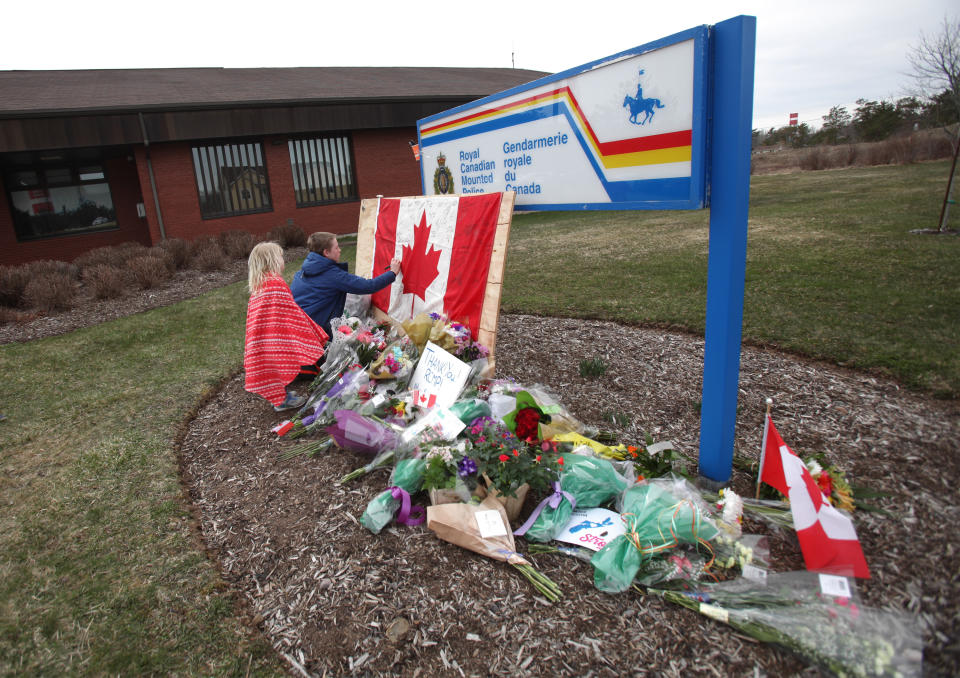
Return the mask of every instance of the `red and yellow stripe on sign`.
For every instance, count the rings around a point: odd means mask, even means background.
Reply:
[[[597,157],[605,168],[618,168],[690,161],[692,154],[692,130],[688,130],[606,142],[600,142],[569,87],[563,87],[502,105],[485,109],[421,130],[421,138],[427,138],[431,135],[469,126],[497,117],[550,103],[566,103]]]

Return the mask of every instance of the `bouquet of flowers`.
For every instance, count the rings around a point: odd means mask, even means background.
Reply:
[[[412,374],[413,368],[419,356],[419,352],[415,344],[405,336],[388,345],[378,357],[369,366],[368,373],[371,379],[382,380],[396,380],[399,385],[405,385]]]
[[[922,672],[922,643],[916,619],[904,612],[867,608],[858,601],[852,581],[843,579],[845,592],[824,592],[824,578],[809,572],[770,573],[764,582],[741,578],[713,584],[704,584],[695,592],[655,591],[668,600],[695,610],[711,618],[725,623],[759,640],[780,645],[836,676],[919,676]]]
[[[844,471],[828,461],[825,454],[821,452],[804,459],[804,463],[823,494],[832,505],[839,509],[849,511],[859,510],[884,513],[883,509],[867,503],[868,500],[886,496],[886,493],[873,490],[869,488],[853,486],[848,481]],[[780,492],[766,484],[759,484],[758,499],[765,500],[787,500]]]
[[[506,513],[503,507],[490,496],[478,505],[460,503],[436,505],[427,508],[427,527],[441,539],[488,557],[509,563],[526,577],[549,602],[556,602],[560,597],[560,590],[554,582],[537,571],[523,556],[516,552],[513,536],[509,531]]]
[[[510,431],[516,434],[518,438],[532,442],[557,438],[560,434],[583,431],[583,427],[559,402],[549,390],[542,386],[532,386],[521,389],[511,384],[497,382],[489,398],[494,417],[501,420]]]
[[[703,545],[712,552],[709,542],[721,533],[709,518],[705,506],[694,488],[688,487],[681,478],[656,480],[631,487],[623,493],[621,512],[627,527],[627,533],[617,537],[594,555],[591,561],[594,567],[594,583],[598,589],[608,592],[621,592],[629,588],[642,563],[660,554],[668,553],[680,544]]]
[[[564,456],[565,461],[562,467],[559,483],[555,483],[554,493],[542,501],[532,513],[529,520],[514,534],[525,536],[529,541],[542,542],[551,541],[565,529],[575,507],[588,508],[600,506],[625,490],[629,484],[628,479],[619,474],[609,460],[596,457],[573,454]]]
[[[345,409],[339,409],[334,412],[334,423],[327,428],[327,432],[334,440],[339,447],[373,457],[384,451],[395,449],[398,445],[398,434],[388,426],[375,420],[363,416],[353,410]]]
[[[398,461],[391,475],[391,487],[370,501],[360,520],[361,524],[376,535],[396,517],[399,522],[411,526],[423,523],[423,508],[411,505],[410,495],[415,494],[423,484],[425,461],[417,457]]]

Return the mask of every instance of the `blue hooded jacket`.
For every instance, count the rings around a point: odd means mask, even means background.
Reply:
[[[393,272],[389,271],[369,280],[349,273],[347,262],[336,262],[316,252],[310,252],[291,283],[290,288],[296,302],[307,314],[331,336],[330,319],[342,315],[347,293],[360,294],[371,294],[391,284],[397,278]]]

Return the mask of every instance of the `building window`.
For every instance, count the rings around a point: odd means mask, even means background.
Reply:
[[[266,168],[263,158],[262,145],[257,142],[193,146],[192,152],[202,218],[213,218],[271,211],[272,207]]]
[[[332,135],[306,139],[290,139],[288,143],[297,207],[303,207],[358,199],[351,149],[348,137],[341,135]]]
[[[77,151],[52,151],[39,154],[25,154],[7,159],[4,180],[8,193],[16,236],[19,242],[57,236],[116,229],[118,225],[112,196],[100,155],[96,150]]]

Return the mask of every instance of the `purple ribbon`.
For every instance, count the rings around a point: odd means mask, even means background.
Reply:
[[[555,481],[550,484],[553,488],[554,492],[543,500],[538,505],[524,524],[513,533],[515,536],[522,536],[531,528],[544,508],[549,505],[551,509],[557,510],[564,496],[570,503],[572,508],[575,508],[576,500],[574,496],[568,492],[562,490],[559,481]]]
[[[411,499],[409,493],[401,487],[395,486],[388,488],[394,499],[401,501],[401,507],[399,512],[396,516],[396,521],[401,524],[408,526],[415,526],[424,522],[425,518],[423,506],[415,505],[411,505]]]

